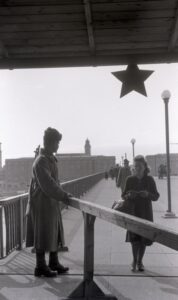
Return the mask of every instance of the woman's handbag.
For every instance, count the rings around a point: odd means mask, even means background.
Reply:
[[[132,201],[124,200],[118,200],[120,201],[115,201],[112,206],[112,210],[113,208],[114,210],[128,214],[133,214],[134,207],[134,203]]]

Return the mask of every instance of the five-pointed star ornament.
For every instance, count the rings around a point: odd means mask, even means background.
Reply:
[[[135,91],[147,97],[147,95],[145,87],[144,82],[154,71],[148,70],[140,70],[137,65],[133,64],[129,64],[131,65],[128,65],[126,70],[122,71],[112,72],[112,73],[116,78],[122,82],[122,86],[121,91],[120,98],[126,95],[132,91]]]

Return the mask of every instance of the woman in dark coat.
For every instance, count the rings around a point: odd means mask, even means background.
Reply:
[[[123,199],[129,201],[131,209],[134,216],[148,220],[153,222],[153,218],[152,201],[158,200],[159,196],[154,179],[148,175],[149,171],[147,164],[143,156],[139,155],[140,156],[136,156],[134,160],[135,174],[127,178],[125,189],[122,195]],[[131,243],[133,256],[132,271],[136,271],[136,267],[140,271],[144,271],[144,268],[142,260],[147,246],[151,246],[153,242],[137,234],[127,231],[126,241]]]
[[[63,190],[59,183],[58,175],[57,160],[53,153],[57,152],[62,135],[56,130],[52,128],[48,128],[45,132],[44,137],[44,147],[36,158],[33,165],[32,172],[32,179],[29,194],[29,199],[27,207],[27,226],[26,247],[34,247],[36,250],[36,261],[35,276],[42,276],[51,277],[56,276],[56,271],[58,274],[66,272],[69,269],[64,267],[59,263],[57,253],[59,245],[63,240],[63,233],[61,229],[61,221],[60,202],[67,202],[69,194]],[[47,266],[45,259],[45,252],[49,252],[49,266]]]

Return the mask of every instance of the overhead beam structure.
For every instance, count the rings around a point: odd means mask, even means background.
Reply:
[[[90,0],[84,0],[85,13],[87,28],[89,43],[90,49],[92,54],[95,54],[95,47],[94,32],[92,22],[92,14]]]
[[[130,63],[145,64],[178,62],[178,0],[135,0],[133,1],[127,0],[30,0],[0,0],[0,69],[27,68],[85,66],[126,65]]]

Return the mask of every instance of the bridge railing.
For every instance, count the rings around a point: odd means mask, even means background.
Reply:
[[[69,200],[68,205],[74,208],[79,210],[83,213],[84,219],[84,275],[83,280],[79,286],[69,295],[69,298],[94,298],[98,297],[103,298],[115,299],[115,297],[111,295],[106,296],[93,280],[94,272],[94,227],[95,219],[98,218],[128,230],[134,233],[138,234],[155,242],[159,243],[168,247],[175,250],[178,250],[178,231],[171,230],[164,226],[145,220],[123,213],[116,211],[112,209],[101,206],[97,204],[85,201],[79,199],[73,198]]]
[[[23,244],[25,240],[26,222],[26,218],[25,217],[26,213],[26,209],[28,198],[28,193],[24,194],[7,198],[0,201],[0,259],[4,258],[11,253],[15,249],[21,250]],[[92,187],[105,176],[103,173],[98,173],[94,174],[88,176],[65,182],[61,184],[64,189],[73,195],[78,198],[88,191]]]

